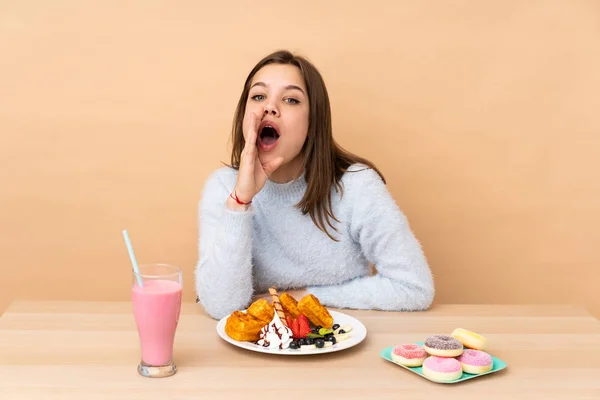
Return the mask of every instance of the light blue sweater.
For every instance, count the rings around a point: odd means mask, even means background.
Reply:
[[[226,167],[217,170],[207,179],[199,206],[199,259],[196,271],[196,287],[199,300],[208,314],[214,318],[221,318],[238,309],[244,309],[249,305],[254,294],[267,292],[270,286],[275,286],[280,292],[288,289],[305,288],[319,298],[324,305],[337,308],[389,310],[423,310],[429,308],[434,296],[434,287],[431,272],[420,245],[410,228],[408,222],[376,172],[361,165],[354,165],[342,178],[344,190],[342,196],[334,191],[332,202],[334,215],[341,223],[334,223],[340,234],[329,228],[329,232],[340,241],[334,241],[316,227],[308,214],[304,216],[294,205],[300,201],[307,186],[304,177],[282,185],[268,180],[262,191],[258,193],[247,211],[231,211],[224,203],[236,184],[237,170]],[[376,266],[377,273],[373,276],[369,262]]]

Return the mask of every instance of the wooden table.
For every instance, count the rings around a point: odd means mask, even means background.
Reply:
[[[548,399],[600,399],[600,322],[580,308],[568,306],[437,305],[427,312],[397,313],[346,310],[345,312],[361,320],[368,329],[367,339],[359,345],[344,351],[314,356],[283,357],[257,353],[237,348],[223,341],[216,333],[216,321],[206,316],[197,304],[184,304],[175,343],[175,359],[179,372],[170,378],[152,379],[139,376],[136,369],[139,358],[138,339],[130,304],[126,302],[29,302],[19,301],[12,304],[0,319],[0,399],[132,399],[136,398],[149,399],[310,399],[416,399],[442,395],[442,399]],[[507,363],[509,367],[503,371],[456,384],[435,384],[380,358],[379,353],[382,348],[401,343],[419,341],[431,334],[451,332],[455,327],[463,327],[486,335],[489,342],[489,352]]]

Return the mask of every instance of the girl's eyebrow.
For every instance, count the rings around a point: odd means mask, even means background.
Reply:
[[[305,94],[303,90],[299,86],[293,85],[289,85],[284,89],[289,90],[297,90],[301,92],[303,94]]]
[[[284,88],[287,90],[297,90],[301,92],[303,94],[305,94],[304,90],[298,86],[296,85],[289,85]],[[252,88],[256,86],[261,86],[266,88],[267,86],[264,82],[260,82],[260,81],[255,83],[250,87]]]

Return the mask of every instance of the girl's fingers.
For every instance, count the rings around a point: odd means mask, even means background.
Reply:
[[[269,177],[283,162],[284,158],[283,157],[279,157],[267,163],[262,165],[264,171],[266,176]]]
[[[256,134],[259,125],[263,115],[264,115],[264,110],[262,107],[257,110],[258,114],[255,113],[257,112],[249,111],[244,120],[243,132],[246,142],[252,142],[250,137],[249,137],[252,133]]]

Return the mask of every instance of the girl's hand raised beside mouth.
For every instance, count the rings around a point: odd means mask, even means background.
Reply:
[[[262,165],[258,156],[257,140],[258,138],[258,128],[264,114],[259,116],[254,112],[249,111],[245,116],[243,129],[245,141],[245,145],[241,155],[238,175],[234,191],[227,200],[227,207],[234,210],[246,210],[254,197],[264,186],[269,176],[283,163],[283,157],[276,158]]]

